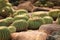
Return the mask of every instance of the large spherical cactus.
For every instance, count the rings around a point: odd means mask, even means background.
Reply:
[[[20,19],[28,20],[30,18],[28,16],[24,15],[18,15],[14,17],[14,21],[17,20],[22,20]]]
[[[11,33],[12,33],[16,32],[16,28],[13,26],[9,26],[8,28]]]
[[[3,26],[1,27],[0,28],[0,40],[10,40],[11,37],[10,32],[7,27]]]
[[[52,24],[53,22],[53,18],[49,16],[44,16],[46,17],[43,17],[45,24]]]
[[[56,20],[60,11],[58,10],[52,10],[49,12],[49,16],[50,16],[55,20]]]
[[[31,18],[28,20],[29,26],[28,28],[31,29],[38,29],[43,23],[43,19],[39,17],[35,17]]]
[[[23,14],[27,14],[28,13],[27,10],[21,9],[19,10],[17,10],[15,14],[14,15],[14,16]]]
[[[25,30],[28,28],[28,22],[25,20],[18,20],[14,22],[10,25],[16,27],[16,31],[20,31]]]
[[[7,22],[3,19],[1,20],[0,21],[0,26],[8,26]]]
[[[48,16],[48,12],[44,12],[42,11],[40,12],[36,12],[32,13],[32,17],[33,16],[43,17]]]

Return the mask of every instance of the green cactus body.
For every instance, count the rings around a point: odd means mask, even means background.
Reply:
[[[0,26],[0,40],[10,40],[11,37],[10,32],[7,27],[2,26],[1,28]]]
[[[11,4],[7,2],[6,5],[6,6],[11,7],[12,5]]]
[[[43,17],[48,16],[48,12],[42,12],[44,11],[40,12],[35,12],[31,15],[34,16]]]
[[[0,0],[0,10],[2,10],[6,5],[6,1],[4,0]]]
[[[54,5],[55,4],[49,1],[43,6],[49,7],[53,7]]]
[[[37,29],[44,23],[42,18],[36,17],[32,17],[34,18],[31,18],[28,20],[29,26],[28,28],[31,29]]]
[[[28,13],[27,10],[21,9],[19,10],[17,10],[15,14],[14,15],[14,16],[18,15],[27,14]]]
[[[8,26],[13,23],[13,18],[12,17],[8,17],[3,20],[8,24]]]
[[[9,17],[7,16],[13,15],[13,11],[11,7],[5,6],[7,7],[4,7],[1,11],[0,15],[4,17]]]
[[[50,16],[47,16],[43,17],[45,24],[52,24],[53,22],[53,18],[49,17]]]
[[[0,26],[8,26],[7,22],[6,21],[5,22],[3,18],[1,21],[0,19]]]
[[[58,15],[60,12],[59,10],[53,10],[49,12],[49,16],[51,16],[55,21],[57,19]]]
[[[8,28],[11,33],[12,33],[16,32],[16,28],[13,26],[9,26]]]
[[[28,16],[24,15],[18,15],[14,17],[14,21],[17,20],[22,20],[20,19],[28,20],[30,18]]]
[[[16,27],[16,31],[20,31],[25,30],[28,28],[28,22],[25,20],[18,20],[14,22],[10,25]]]

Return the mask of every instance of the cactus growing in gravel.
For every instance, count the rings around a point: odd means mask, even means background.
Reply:
[[[28,28],[28,22],[25,20],[17,20],[15,21],[10,25],[16,27],[16,31],[20,31],[25,30]]]
[[[3,26],[1,27],[0,28],[0,40],[10,40],[11,37],[10,32],[7,27]]]
[[[36,12],[32,13],[32,17],[33,16],[43,17],[48,16],[48,12],[44,12],[42,11],[40,12]]]
[[[24,15],[18,15],[14,17],[14,21],[17,20],[22,20],[20,19],[28,20],[30,18],[28,16]]]
[[[42,18],[38,17],[35,17],[31,18],[28,20],[29,26],[28,28],[31,29],[37,29],[44,23]]]
[[[53,22],[53,18],[49,16],[44,16],[46,17],[43,17],[45,24],[52,24]]]
[[[59,10],[53,10],[49,12],[49,16],[51,16],[55,21],[57,19],[58,15],[60,12]]]
[[[12,33],[16,32],[16,28],[13,26],[9,26],[8,28],[11,33]]]
[[[28,13],[27,10],[21,9],[19,10],[17,10],[15,14],[14,15],[14,16],[23,14],[27,14]]]

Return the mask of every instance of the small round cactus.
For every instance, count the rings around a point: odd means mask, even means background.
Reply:
[[[28,13],[27,10],[21,9],[19,10],[17,10],[15,14],[14,15],[14,16],[23,14],[27,14]]]
[[[17,20],[15,21],[10,25],[16,27],[16,31],[20,31],[25,30],[28,28],[28,22],[25,20]]]
[[[8,24],[8,26],[13,23],[13,18],[12,17],[8,17],[3,20]]]
[[[29,18],[27,15],[18,15],[14,17],[14,21],[23,19],[27,21]]]
[[[0,26],[8,26],[7,22],[3,19],[1,20],[0,21]]]
[[[16,32],[16,28],[13,26],[9,26],[8,28],[11,33],[12,33]]]
[[[53,18],[49,16],[44,16],[46,17],[43,17],[45,24],[52,24],[53,22]]]
[[[38,17],[35,17],[31,18],[28,20],[29,26],[28,28],[31,29],[37,29],[44,23],[42,18]]]

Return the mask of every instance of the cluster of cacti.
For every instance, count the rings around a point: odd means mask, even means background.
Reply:
[[[48,12],[40,11],[42,12],[36,12],[32,13],[32,17],[33,16],[43,17],[48,16]]]
[[[50,16],[55,20],[56,20],[60,11],[58,10],[52,10],[49,12],[49,16]]]
[[[3,26],[1,26],[0,29],[0,40],[10,40],[11,36],[10,32],[7,27]]]
[[[46,17],[43,17],[45,24],[52,24],[53,22],[53,18],[49,16],[44,16]]]
[[[43,23],[43,19],[39,17],[35,17],[31,18],[28,20],[29,26],[28,28],[31,29],[38,29]]]
[[[12,33],[16,32],[16,28],[13,26],[9,26],[8,28],[10,32],[11,33]]]
[[[52,8],[54,5],[54,3],[53,3],[49,1],[43,6],[50,7]]]
[[[16,27],[16,31],[20,31],[25,30],[28,28],[28,22],[25,20],[17,20],[10,25]]]
[[[27,10],[21,9],[19,10],[17,10],[15,14],[14,15],[14,16],[18,15],[27,14],[29,12]]]

